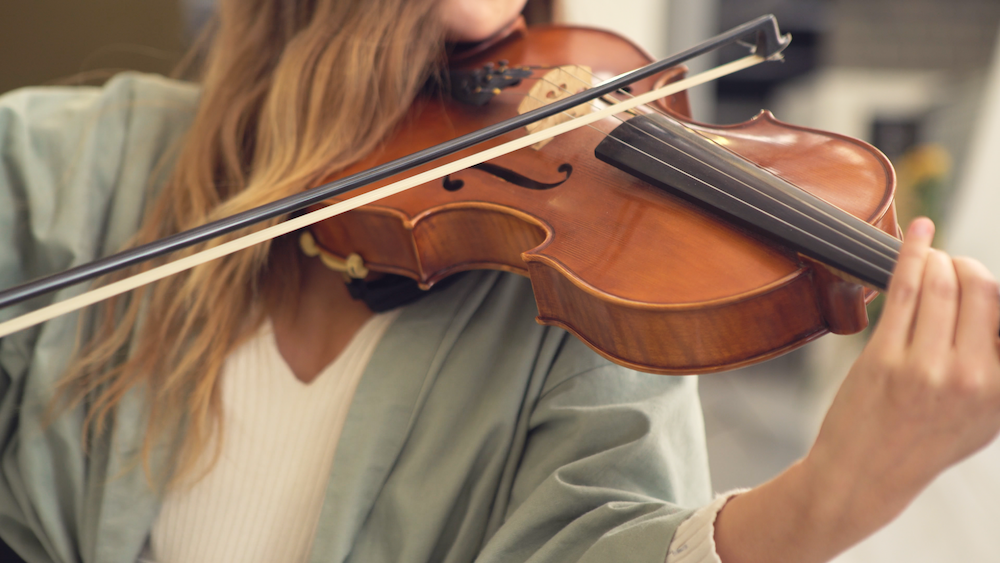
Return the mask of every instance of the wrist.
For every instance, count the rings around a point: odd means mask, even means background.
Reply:
[[[792,494],[796,500],[797,516],[802,524],[807,538],[813,536],[810,541],[821,545],[826,557],[831,558],[865,536],[859,518],[856,491],[849,472],[818,464],[808,455],[791,467],[789,472]]]
[[[898,515],[927,483],[884,463],[873,463],[863,457],[853,458],[843,455],[843,447],[840,455],[826,455],[817,445],[795,467],[801,486],[813,491],[809,508],[810,516],[822,525],[832,527],[845,536],[845,548],[869,535],[886,524]]]
[[[862,537],[852,518],[853,507],[840,492],[842,484],[831,480],[837,478],[815,468],[805,459],[793,465],[773,480],[730,500],[718,515],[715,532],[716,547],[723,563],[741,563],[787,561],[799,563],[827,561]]]

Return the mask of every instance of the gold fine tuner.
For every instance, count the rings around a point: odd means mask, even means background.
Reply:
[[[305,254],[310,257],[319,257],[325,266],[335,271],[342,273],[346,278],[363,279],[368,276],[369,270],[364,266],[364,261],[360,255],[356,253],[351,253],[346,259],[342,259],[328,252],[319,246],[310,231],[306,230],[300,235],[299,242],[300,247]]]

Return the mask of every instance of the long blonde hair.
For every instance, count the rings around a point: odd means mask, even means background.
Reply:
[[[297,192],[368,154],[400,119],[443,52],[443,33],[436,11],[437,0],[222,0],[201,79],[203,89],[198,111],[164,190],[158,195],[133,243],[142,244]],[[267,307],[297,289],[296,254],[280,241],[232,255],[163,281],[130,297],[113,300],[103,308],[92,334],[72,364],[61,388],[61,406],[87,405],[83,437],[88,441],[105,434],[110,414],[130,391],[140,388],[148,401],[146,437],[140,455],[149,479],[165,477],[152,469],[151,454],[162,444],[178,445],[170,464],[171,483],[189,474],[220,421],[219,375],[227,354],[261,324]]]

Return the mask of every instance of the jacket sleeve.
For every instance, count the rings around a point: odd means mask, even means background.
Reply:
[[[695,377],[666,377],[639,373],[605,362],[574,338],[566,338],[530,416],[530,426],[504,522],[484,548],[480,561],[605,561],[662,563],[677,526],[711,498],[702,418]]]
[[[163,89],[155,79],[124,73],[101,88],[38,88],[18,90],[0,97],[0,288],[6,288],[89,261],[119,249],[136,230],[150,189],[149,179],[171,138],[168,120],[180,128],[195,100],[193,92],[175,92],[171,97],[154,94]],[[0,538],[30,563],[83,561],[88,539],[81,539],[81,528],[86,526],[85,489],[88,467],[80,442],[80,412],[68,412],[49,425],[40,423],[54,385],[62,375],[75,344],[78,315],[68,315],[0,339]],[[86,287],[74,287],[0,311],[0,322],[83,291]]]

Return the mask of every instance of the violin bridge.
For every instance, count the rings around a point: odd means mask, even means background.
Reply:
[[[593,86],[594,80],[590,67],[579,65],[566,65],[554,69],[548,72],[537,81],[517,108],[520,115],[578,93]],[[579,105],[562,113],[554,115],[531,124],[525,127],[529,134],[563,123],[584,115],[591,111],[591,105],[589,103]],[[532,148],[538,151],[553,139],[549,138],[534,144]]]

